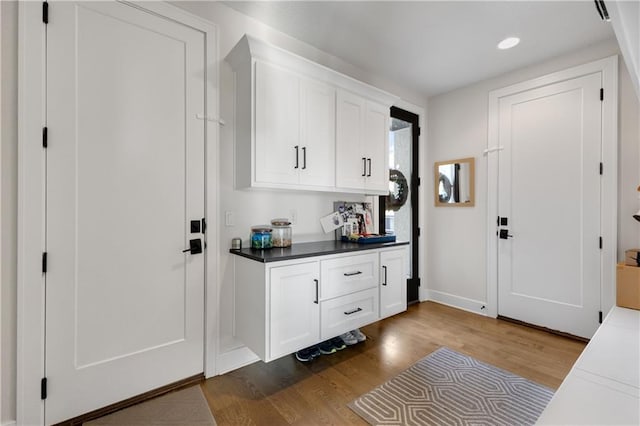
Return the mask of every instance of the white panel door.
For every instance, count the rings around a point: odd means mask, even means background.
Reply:
[[[343,90],[338,90],[337,95],[336,114],[336,186],[340,188],[357,189],[364,189],[366,172],[366,158],[362,150],[363,128],[365,102],[363,98]]]
[[[316,343],[319,341],[320,329],[319,286],[319,264],[314,262],[271,268],[270,273],[270,311],[269,315],[270,333],[270,358],[275,359]]]
[[[47,154],[46,245],[50,264],[46,276],[46,371],[49,395],[45,402],[45,423],[55,423],[202,372],[203,368],[204,256],[182,253],[191,238],[202,240],[203,234],[189,234],[189,221],[204,218],[204,122],[195,116],[204,112],[204,35],[198,31],[123,3],[57,2],[50,7],[50,22],[47,28],[47,125],[50,133]]]
[[[498,252],[498,314],[582,337],[591,337],[598,326],[598,312],[600,308],[601,252],[599,247],[600,227],[600,181],[599,166],[601,159],[601,73],[597,73],[516,94],[500,100],[499,145],[504,147],[499,156],[499,216],[509,221],[500,229],[506,239],[500,238]]]
[[[366,189],[369,191],[379,191],[388,193],[389,189],[388,143],[389,131],[389,118],[390,112],[389,108],[382,105],[371,102],[367,102],[365,111],[364,122],[364,128],[363,151],[367,160]]]
[[[302,155],[300,139],[300,81],[299,77],[283,69],[265,62],[258,61],[254,64],[256,68],[255,77],[255,155],[255,181],[260,182],[286,184],[297,184],[299,171],[302,166]]]
[[[300,184],[329,187],[335,187],[335,134],[336,112],[336,90],[329,85],[319,82],[306,79],[302,81],[301,121],[302,141],[301,153],[302,157],[302,165],[300,169]]]

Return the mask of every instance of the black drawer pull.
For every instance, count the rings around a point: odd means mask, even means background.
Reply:
[[[362,274],[362,272],[361,271],[357,271],[355,272],[345,273],[342,275],[347,276],[352,276]]]
[[[319,288],[319,283],[318,279],[314,279],[315,287],[315,298],[314,303],[317,304],[318,304]]]
[[[387,286],[387,268],[386,266],[382,266],[382,267],[384,271],[384,282],[382,284],[383,286]]]
[[[359,308],[350,311],[344,312],[345,315],[349,315],[362,311],[362,308],[358,307]]]

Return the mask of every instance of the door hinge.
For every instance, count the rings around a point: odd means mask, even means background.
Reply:
[[[43,252],[42,257],[42,273],[46,273],[47,271],[47,252]]]
[[[48,24],[49,20],[49,6],[47,1],[44,1],[42,7],[42,17],[43,23]]]
[[[603,240],[601,236],[599,238],[599,248],[602,249],[603,247]]]
[[[47,148],[48,146],[48,127],[44,126],[42,130],[42,144],[43,148]]]
[[[603,164],[601,161],[599,164],[599,171],[600,175],[603,175]]]
[[[600,100],[603,101],[604,99],[604,90],[602,87],[600,90]]]
[[[421,134],[421,128],[419,127],[417,127],[417,133],[419,137]]]
[[[417,229],[417,232],[418,238],[421,234],[421,230],[419,226]]]
[[[206,219],[204,218],[201,219],[202,226],[201,227],[203,235],[206,231]]]
[[[420,186],[421,184],[421,179],[419,176],[417,179],[417,185]]]
[[[47,399],[47,378],[45,377],[44,376],[41,380],[41,399],[43,400]]]
[[[603,320],[603,315],[602,311],[599,311],[599,323],[602,324]]]

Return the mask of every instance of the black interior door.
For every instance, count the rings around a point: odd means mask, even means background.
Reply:
[[[418,239],[420,231],[418,225],[418,188],[419,184],[418,169],[419,137],[420,131],[418,123],[419,116],[396,107],[391,107],[391,125],[389,139],[389,158],[390,194],[386,196],[381,196],[379,202],[379,232],[394,232],[399,241],[410,241],[411,247],[411,276],[407,281],[407,300],[408,304],[419,302],[419,289],[420,283],[418,263]]]

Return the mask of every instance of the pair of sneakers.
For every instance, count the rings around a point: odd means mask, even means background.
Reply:
[[[350,346],[366,340],[366,335],[359,330],[360,329],[357,329],[350,331],[341,335],[340,334],[340,338],[344,341],[345,344]]]
[[[296,359],[302,362],[309,362],[323,354],[325,355],[332,354],[347,347],[346,343],[339,337],[335,337],[325,341],[320,343],[320,344],[309,347],[296,352]]]

